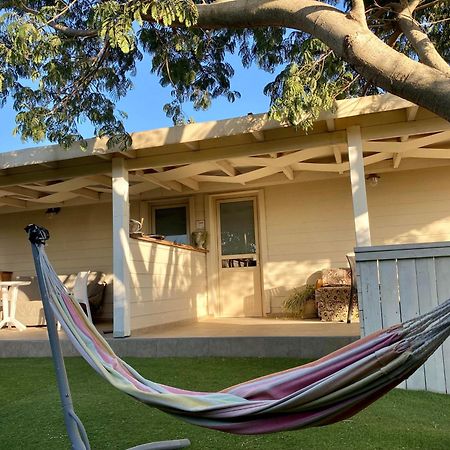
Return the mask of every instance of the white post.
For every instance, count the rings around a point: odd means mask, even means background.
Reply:
[[[350,171],[350,176],[352,188],[352,194],[356,240],[357,247],[366,246],[371,246],[371,242],[369,218],[367,200],[363,159],[363,149],[360,128],[358,125],[347,128],[347,136]]]
[[[130,254],[129,243],[129,192],[128,171],[125,165],[125,160],[121,157],[112,159],[112,189],[113,193],[112,197],[113,211],[113,272],[114,276],[113,287],[113,337],[125,337],[131,335],[130,322],[129,287],[129,270],[128,263]]]

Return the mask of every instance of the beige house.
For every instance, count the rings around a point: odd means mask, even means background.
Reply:
[[[140,132],[133,135],[133,147],[125,152],[108,150],[102,140],[91,140],[87,152],[76,149],[66,150],[52,146],[0,154],[0,269],[23,275],[35,273],[30,250],[23,228],[27,223],[37,223],[51,230],[48,254],[59,274],[89,269],[111,274],[111,288],[103,312],[104,319],[113,319],[115,337],[128,336],[136,329],[199,318],[203,316],[261,316],[281,312],[281,303],[289,289],[303,284],[314,273],[324,268],[347,266],[345,255],[356,246],[450,241],[450,123],[404,100],[388,95],[338,101],[334,113],[324,113],[309,132],[278,124],[261,115]],[[178,245],[147,238],[137,239],[129,235],[129,218],[143,221],[145,234],[164,235]],[[193,231],[207,231],[206,251],[191,247]],[[60,208],[59,213],[50,217],[45,213],[48,208]]]

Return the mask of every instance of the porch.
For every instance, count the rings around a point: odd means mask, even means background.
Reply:
[[[292,357],[316,359],[352,342],[359,338],[359,323],[322,322],[318,320],[298,320],[255,318],[204,318],[194,322],[187,322],[148,328],[123,339],[112,338],[112,323],[100,323],[97,327],[120,356],[161,357],[173,357],[177,356],[190,357]],[[48,340],[46,327],[30,327],[22,332],[12,329],[0,329],[0,357],[38,357],[51,355]],[[77,352],[68,341],[62,330],[59,335],[65,356],[79,356]]]
[[[406,242],[449,241],[449,123],[407,102],[388,95],[338,101],[335,112],[323,114],[307,134],[257,115],[225,121],[190,125],[133,134],[133,148],[126,152],[106,148],[102,140],[90,140],[87,153],[74,149],[64,152],[57,146],[3,154],[1,164],[0,200],[2,219],[0,226],[0,268],[25,276],[34,274],[29,248],[21,228],[29,223],[38,223],[50,229],[49,257],[59,274],[89,269],[104,272],[113,278],[101,317],[114,321],[114,336],[139,338],[140,328],[227,314],[230,285],[241,292],[244,283],[253,291],[240,297],[255,299],[256,315],[279,313],[287,293],[324,268],[346,266],[345,255],[355,247]],[[129,239],[129,219],[145,219],[143,233],[159,234],[155,222],[159,210],[170,207],[184,210],[184,235],[189,243],[192,231],[203,230],[208,234],[208,253]],[[221,238],[229,204],[246,208],[247,222],[253,227],[248,251],[237,256],[222,245]],[[245,268],[228,264],[234,258],[247,260]],[[376,188],[365,184],[371,175],[381,180]],[[58,214],[50,219],[44,211],[57,209]]]

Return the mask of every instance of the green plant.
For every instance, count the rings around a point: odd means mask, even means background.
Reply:
[[[306,303],[310,300],[314,300],[315,289],[313,285],[307,284],[300,287],[297,287],[291,290],[289,294],[286,298],[283,303],[283,309],[291,315],[302,318],[304,317]]]

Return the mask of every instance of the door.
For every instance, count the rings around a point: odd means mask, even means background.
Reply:
[[[255,317],[262,316],[261,288],[260,283],[261,276],[258,249],[258,238],[256,214],[256,198],[243,198],[241,199],[223,200],[217,201],[218,233],[218,251],[219,259],[218,263],[219,283],[219,314],[224,317]]]

